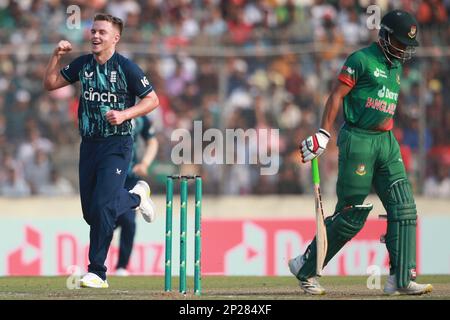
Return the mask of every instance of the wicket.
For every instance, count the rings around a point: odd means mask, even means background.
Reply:
[[[187,264],[186,260],[187,250],[187,211],[188,189],[188,180],[195,180],[195,236],[194,269],[194,295],[201,295],[201,216],[202,194],[202,181],[201,176],[193,175],[173,175],[166,178],[166,228],[165,251],[165,291],[169,293],[172,289],[172,226],[173,204],[173,180],[180,180],[180,196],[181,200],[180,207],[180,254],[179,277],[179,292],[186,295],[186,276]]]

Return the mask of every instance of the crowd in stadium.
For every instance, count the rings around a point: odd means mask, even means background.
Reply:
[[[202,120],[203,130],[210,128],[280,129],[280,140],[275,142],[280,153],[278,175],[260,175],[260,165],[191,165],[181,168],[192,173],[202,174],[206,192],[216,194],[297,194],[311,192],[309,166],[301,166],[298,144],[302,139],[316,131],[327,95],[348,53],[375,40],[378,32],[368,30],[366,7],[372,2],[378,4],[383,11],[397,7],[414,12],[420,24],[420,42],[428,50],[405,65],[396,117],[395,133],[401,145],[403,159],[413,185],[418,189],[421,170],[425,170],[423,194],[450,198],[450,91],[448,87],[450,80],[448,45],[450,38],[450,1],[430,0],[415,1],[315,0],[112,0],[67,1],[63,0],[0,0],[0,196],[59,195],[75,194],[77,186],[76,172],[79,139],[76,118],[79,92],[72,85],[47,94],[42,87],[42,79],[51,50],[61,38],[71,41],[76,51],[70,58],[89,50],[89,31],[95,12],[106,12],[124,19],[125,27],[119,48],[122,53],[133,58],[149,76],[160,99],[160,107],[150,115],[156,127],[160,150],[148,180],[155,185],[154,192],[163,193],[155,176],[171,173],[172,131],[177,128],[193,129],[193,120]],[[336,126],[326,152],[321,158],[324,193],[334,193],[337,170]],[[68,21],[67,8],[73,4],[80,5],[80,26],[73,29]],[[311,44],[328,46],[322,51],[307,50]],[[420,156],[422,139],[427,162],[422,164]],[[426,124],[423,140],[420,136],[420,125]]]

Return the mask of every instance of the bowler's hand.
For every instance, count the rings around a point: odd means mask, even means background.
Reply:
[[[106,118],[107,121],[112,125],[118,125],[122,124],[125,120],[127,120],[123,112],[115,110],[110,110],[105,114]]]
[[[136,164],[133,168],[133,172],[137,175],[141,177],[146,177],[148,174],[148,167],[147,165],[143,163],[138,163],[140,164]]]
[[[56,48],[54,50],[54,55],[60,57],[63,55],[64,55],[72,50],[72,46],[70,42],[65,40],[61,40],[58,44]]]
[[[328,142],[330,138],[330,133],[323,129],[320,129],[319,132],[309,137],[301,142],[300,146],[300,150],[302,158],[302,162],[305,163],[317,157],[322,154],[325,150]]]

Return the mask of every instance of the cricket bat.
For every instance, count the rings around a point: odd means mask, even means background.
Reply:
[[[318,163],[318,159],[314,158],[312,161],[312,178],[314,186],[315,202],[316,228],[316,244],[317,248],[316,263],[316,275],[321,277],[324,261],[326,256],[327,250],[327,237],[325,225],[324,220],[324,215],[322,202],[320,188],[320,177]]]

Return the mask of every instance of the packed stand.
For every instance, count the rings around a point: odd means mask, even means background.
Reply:
[[[269,149],[280,151],[279,170],[277,175],[261,175],[261,165],[191,164],[180,167],[183,172],[202,174],[206,192],[214,194],[300,194],[311,191],[309,167],[300,164],[298,144],[301,139],[315,132],[330,88],[348,53],[377,39],[377,30],[369,30],[366,25],[367,15],[363,6],[367,1],[348,0],[332,1],[309,1],[193,0],[175,1],[169,0],[9,1],[0,1],[0,160],[0,195],[71,194],[76,183],[78,137],[76,119],[78,92],[72,85],[47,94],[43,91],[41,81],[49,55],[58,41],[63,38],[73,42],[75,52],[67,60],[89,50],[89,31],[94,13],[101,11],[123,18],[126,25],[119,48],[120,52],[133,58],[150,77],[160,99],[160,107],[152,115],[161,147],[149,178],[155,192],[164,192],[164,176],[181,170],[170,161],[173,148],[179,141],[171,141],[171,133],[178,128],[188,129],[194,138],[194,120],[201,120],[203,132],[210,128],[227,129],[279,129],[280,140],[268,139]],[[397,111],[395,133],[400,142],[405,165],[415,188],[419,187],[421,169],[426,170],[423,193],[432,196],[449,197],[450,139],[449,59],[444,50],[450,39],[448,1],[391,1],[391,7],[382,7],[383,12],[393,8],[392,3],[415,13],[423,31],[421,44],[431,49],[405,66],[402,88]],[[337,168],[336,126],[333,138],[321,160],[324,193],[334,194]],[[80,28],[68,28],[66,8],[73,3],[81,6]],[[425,149],[428,161],[425,169],[420,160],[420,124],[424,116],[426,124]],[[250,146],[237,144],[236,149],[244,151],[248,160],[256,150]],[[425,106],[425,116],[419,108],[422,102]]]

